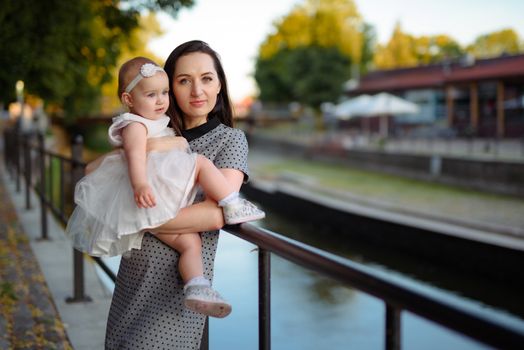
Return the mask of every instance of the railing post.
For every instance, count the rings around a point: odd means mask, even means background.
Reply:
[[[22,136],[21,131],[18,127],[15,132],[14,138],[15,140],[15,154],[16,154],[15,158],[16,164],[15,163],[16,177],[16,191],[18,194],[21,190],[21,163],[22,153],[20,149],[22,144],[21,139]]]
[[[85,295],[84,280],[84,258],[83,253],[73,248],[73,296],[66,298],[66,302],[70,303],[73,302],[85,302],[93,300],[90,297]],[[72,154],[71,175],[71,189],[73,194],[77,182],[81,179],[84,174],[84,170],[82,166],[82,158],[83,140],[81,135],[76,135],[73,139],[71,147]]]
[[[6,169],[11,176],[10,162],[10,159],[9,154],[10,154],[9,150],[10,144],[9,139],[10,141],[10,128],[5,128],[3,134],[3,139],[4,145],[3,149],[4,153],[4,160],[6,167]]]
[[[13,179],[13,166],[12,155],[13,153],[12,148],[13,148],[11,144],[12,143],[11,138],[12,140],[13,129],[11,128],[6,128],[4,131],[4,160],[6,167],[8,173],[10,178]]]
[[[38,133],[38,150],[39,156],[40,178],[39,195],[40,199],[41,215],[41,240],[48,240],[48,234],[47,213],[46,202],[45,198],[46,194],[46,174],[45,167],[46,169],[45,160],[45,146],[44,137],[43,133]]]
[[[258,261],[259,267],[259,350],[270,350],[271,346],[270,323],[270,270],[270,252],[259,247]]]
[[[26,134],[23,144],[24,144],[24,162],[25,184],[25,201],[27,210],[31,209],[31,202],[30,197],[32,173],[31,165],[30,146],[31,134]]]
[[[397,308],[387,303],[386,302],[385,329],[385,350],[401,350],[401,326],[400,309]]]

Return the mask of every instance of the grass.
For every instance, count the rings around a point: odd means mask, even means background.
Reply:
[[[396,206],[400,208],[434,214],[458,217],[468,220],[478,220],[519,227],[524,227],[524,221],[521,217],[524,212],[524,199],[475,191],[453,186],[405,178],[376,172],[360,170],[341,165],[336,165],[297,159],[267,163],[254,169],[258,177],[274,178],[286,173],[288,178],[293,176],[305,178],[322,187],[343,191],[370,201],[379,201],[385,204]]]

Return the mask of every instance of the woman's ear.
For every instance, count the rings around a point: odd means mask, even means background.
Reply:
[[[121,102],[125,105],[130,108],[133,106],[133,101],[132,97],[129,93],[125,92],[121,94]]]

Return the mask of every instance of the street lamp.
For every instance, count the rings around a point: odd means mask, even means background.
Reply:
[[[23,99],[24,101],[23,95],[24,87],[24,83],[22,80],[18,80],[15,85],[17,97],[17,102],[23,104]]]
[[[19,122],[18,120],[21,129],[24,130],[27,123],[28,122],[24,120],[24,88],[25,84],[22,80],[18,80],[15,85],[16,92],[17,96],[17,101],[19,105],[20,109]]]

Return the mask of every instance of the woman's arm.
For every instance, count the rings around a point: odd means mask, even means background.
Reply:
[[[158,232],[174,234],[182,234],[218,230],[224,226],[224,221],[222,208],[218,206],[216,202],[210,199],[204,201],[181,209],[176,217],[163,225],[152,230],[152,232]],[[234,169],[219,169],[233,186],[236,191],[240,190],[245,175],[241,171]]]

